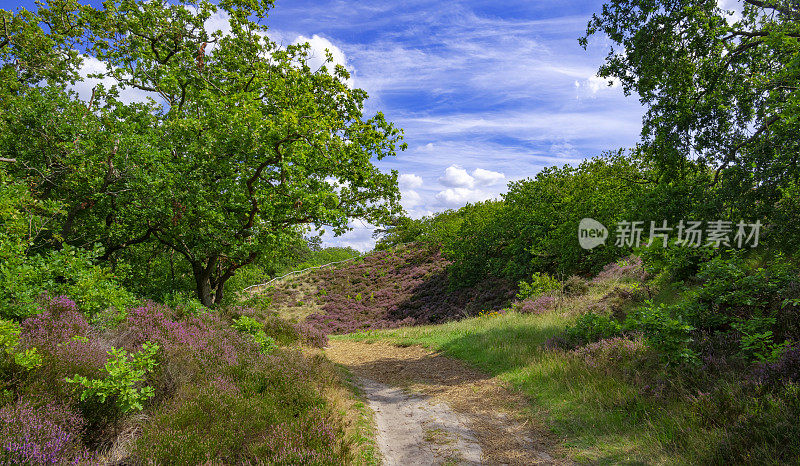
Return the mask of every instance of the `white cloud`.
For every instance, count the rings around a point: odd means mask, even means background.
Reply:
[[[478,168],[473,171],[472,176],[474,178],[476,183],[485,186],[491,186],[499,184],[504,182],[506,178],[504,174],[499,172],[487,170],[480,168]]]
[[[599,92],[621,88],[621,82],[616,78],[604,78],[597,76],[591,76],[588,78],[581,81],[575,80],[574,85],[579,94],[577,98],[587,97],[595,98]]]
[[[352,75],[352,70],[348,65],[346,57],[343,51],[329,40],[314,33],[311,38],[301,35],[296,38],[294,42],[296,44],[308,43],[310,46],[310,56],[307,62],[308,66],[314,71],[319,69],[325,65],[329,72],[333,71],[334,66],[340,65],[348,69]],[[326,50],[332,55],[333,63],[327,63]],[[347,82],[348,86],[352,88],[354,85],[352,76]]]
[[[401,203],[406,210],[420,205],[424,203],[421,195],[417,191],[413,190],[405,190],[401,192],[402,196]]]
[[[71,86],[71,89],[78,93],[80,99],[87,102],[91,99],[93,90],[98,84],[102,84],[104,87],[109,88],[117,83],[116,79],[107,76],[100,79],[87,76],[91,74],[104,74],[108,71],[105,63],[92,56],[81,55],[83,61],[79,72],[83,79]],[[157,94],[141,90],[134,88],[128,87],[120,90],[119,98],[123,103],[142,102],[147,102],[150,97],[158,102],[164,102]]]
[[[444,190],[436,194],[436,199],[444,205],[444,206],[451,207],[461,206],[467,203],[471,203],[483,201],[497,196],[491,193],[480,190],[458,187]]]
[[[439,180],[443,185],[454,188],[461,188],[465,187],[470,188],[474,186],[475,179],[467,173],[467,171],[457,165],[450,165],[445,171],[444,176],[440,177]]]
[[[401,189],[403,188],[414,189],[422,187],[423,183],[423,179],[419,176],[414,174],[401,174],[398,178],[398,182]]]
[[[573,144],[567,141],[553,143],[550,147],[550,152],[558,157],[565,158],[574,158],[578,157],[579,153]]]
[[[350,223],[351,230],[337,237],[331,232],[327,230],[321,237],[325,246],[351,247],[362,252],[366,252],[374,248],[375,242],[372,236],[375,226],[369,224],[358,220]]]

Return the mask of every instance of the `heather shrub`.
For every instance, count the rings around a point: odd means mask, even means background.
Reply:
[[[342,428],[329,411],[321,391],[320,378],[326,371],[298,352],[279,351],[268,356],[245,350],[238,365],[218,368],[196,384],[182,386],[173,399],[155,411],[152,421],[146,425],[136,445],[136,456],[160,463],[195,464],[205,462],[232,464],[255,463],[282,464],[346,464],[349,453]]]
[[[526,299],[520,303],[516,303],[515,307],[518,312],[532,314],[540,314],[557,308],[558,300],[556,297],[549,295],[541,295],[533,299]]]
[[[41,366],[37,369],[35,377],[19,388],[22,392],[33,394],[43,387],[49,392],[60,399],[69,399],[72,390],[64,379],[77,374],[87,377],[99,376],[108,357],[108,344],[100,339],[91,329],[84,315],[76,311],[75,303],[64,297],[56,297],[43,300],[42,311],[24,320],[21,325],[20,348],[28,350],[35,348],[41,356]]]
[[[740,414],[734,417],[728,416],[718,419],[732,419],[732,423],[725,426],[723,437],[706,462],[720,464],[794,464],[800,456],[800,425],[797,421],[800,417],[800,386],[792,383],[776,393],[757,393],[749,395],[742,395],[743,400],[738,403],[744,406]]]
[[[579,296],[587,293],[589,289],[589,285],[585,280],[580,277],[576,275],[571,275],[563,284],[563,291],[565,295],[570,296]]]
[[[595,283],[610,281],[630,280],[641,281],[645,279],[647,274],[643,266],[643,262],[641,257],[636,255],[631,255],[608,264],[591,280]]]
[[[780,356],[771,361],[763,361],[754,365],[749,379],[757,384],[761,384],[769,387],[780,386],[791,383],[800,384],[800,345],[796,344],[785,349]]]
[[[82,438],[85,422],[79,413],[67,405],[41,399],[29,398],[31,399],[19,399],[0,408],[0,464],[48,464],[87,463],[91,462],[92,456],[82,443]]]
[[[662,366],[659,356],[639,335],[634,337],[615,337],[604,339],[581,346],[572,351],[574,356],[585,362],[588,366],[614,377],[619,376],[631,381],[635,384],[644,387],[653,383],[654,375],[660,371]]]
[[[325,313],[313,313],[306,318],[305,323],[310,327],[324,334],[346,333],[361,330],[386,328],[444,322],[477,314],[482,310],[498,310],[508,305],[514,293],[511,283],[502,279],[486,279],[469,288],[451,289],[447,268],[450,262],[443,258],[441,253],[412,245],[392,251],[381,251],[336,268],[317,271],[313,275],[321,292],[316,298]]]
[[[320,348],[324,348],[327,344],[328,341],[326,333],[319,329],[305,322],[302,322],[294,325],[302,341],[306,344]]]

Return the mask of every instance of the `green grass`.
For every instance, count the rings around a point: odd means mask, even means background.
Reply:
[[[331,337],[368,342],[381,340],[400,345],[419,344],[465,361],[509,383],[526,394],[530,401],[530,415],[545,420],[570,458],[581,462],[616,464],[692,463],[716,433],[702,430],[692,416],[692,408],[684,403],[655,400],[640,396],[638,388],[592,368],[565,351],[543,349],[542,344],[550,337],[560,333],[573,319],[562,311],[539,315],[525,315],[511,312],[497,317],[479,317],[438,325],[365,332]]]

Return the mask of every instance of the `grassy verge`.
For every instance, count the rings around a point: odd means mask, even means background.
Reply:
[[[468,362],[521,390],[528,396],[532,415],[545,419],[572,459],[583,462],[612,463],[689,463],[694,453],[712,443],[707,440],[716,433],[702,430],[694,420],[691,407],[682,402],[668,402],[641,396],[638,388],[590,366],[570,352],[545,349],[542,343],[564,329],[575,318],[562,307],[553,312],[539,315],[522,314],[511,312],[499,316],[479,317],[438,325],[349,334],[332,338],[366,341],[384,340],[400,345],[419,344]]]

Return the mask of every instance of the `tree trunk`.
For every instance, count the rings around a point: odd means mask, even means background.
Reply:
[[[211,271],[198,264],[192,264],[193,273],[196,283],[196,290],[197,296],[202,305],[206,307],[210,307],[213,305],[211,281]]]

